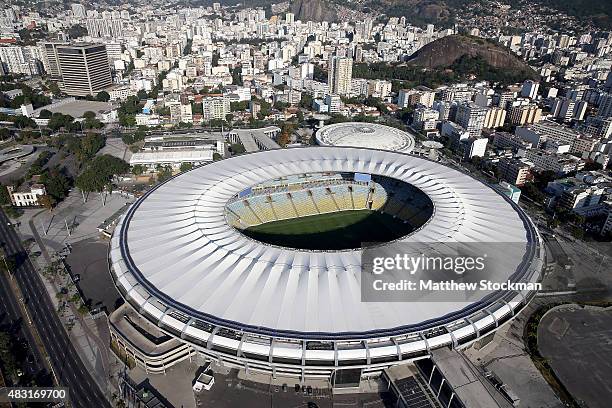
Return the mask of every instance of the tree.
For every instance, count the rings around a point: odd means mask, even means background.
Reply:
[[[603,169],[603,165],[600,163],[592,161],[585,163],[584,171],[595,171]]]
[[[185,172],[190,170],[193,168],[193,164],[191,163],[185,162],[180,165],[180,170],[181,172]]]
[[[300,103],[300,106],[307,109],[311,109],[312,107],[313,99],[312,95],[309,94],[305,92],[302,92]]]
[[[69,124],[71,124],[74,120],[73,116],[68,115],[64,115],[57,112],[52,115],[47,125],[52,130],[56,131],[62,128],[67,128]]]
[[[71,180],[57,168],[55,168],[44,172],[41,176],[41,181],[45,186],[48,195],[52,197],[56,202],[61,200],[65,198],[71,185]]]
[[[172,170],[170,166],[165,166],[159,170],[157,174],[157,178],[158,182],[163,182],[171,178],[172,176]]]
[[[5,255],[2,262],[0,262],[0,270],[5,270],[3,271],[11,273],[16,270],[15,269],[17,265],[14,255]],[[1,358],[0,361],[2,361]]]
[[[139,100],[146,100],[148,96],[148,92],[143,89],[142,89],[137,92],[137,95],[136,95]]]
[[[125,114],[119,113],[119,122],[121,126],[128,127],[132,127],[136,126],[136,118],[134,114]]]
[[[14,126],[21,129],[26,128],[36,128],[36,124],[33,119],[27,117],[22,115],[18,115],[13,118],[13,120]]]
[[[92,111],[86,111],[82,116],[83,118],[88,119],[95,119],[96,117],[96,113]]]
[[[232,112],[239,111],[244,111],[248,109],[249,107],[249,101],[242,101],[238,102],[231,102],[230,105],[230,109]]]
[[[126,173],[129,171],[129,164],[124,161],[123,160],[110,155],[102,155],[94,158],[80,175],[76,178],[76,185],[82,192],[101,192],[106,189],[113,176]]]
[[[0,184],[0,205],[11,205],[12,203],[7,187],[4,185]]]
[[[52,210],[56,203],[55,199],[51,196],[47,194],[48,195],[43,195],[38,198],[38,200],[39,204],[50,211]]]
[[[236,144],[231,144],[230,148],[231,152],[235,155],[241,154],[246,152],[246,151],[243,145],[239,143],[234,143]]]
[[[87,29],[80,25],[76,24],[71,26],[68,30],[68,35],[73,39],[81,37],[86,36],[88,33]]]
[[[10,131],[8,128],[3,127],[1,128],[0,129],[0,140],[4,140],[10,137],[11,132]]]
[[[543,202],[545,197],[544,195],[538,188],[535,184],[530,182],[525,184],[522,189],[522,192],[528,197],[532,200],[539,203]]]
[[[46,109],[42,109],[39,114],[39,118],[44,119],[48,119],[52,117],[52,112]]]
[[[48,87],[54,96],[60,96],[62,93],[57,82],[53,81],[49,81],[48,83]]]
[[[143,174],[144,173],[144,169],[142,165],[137,164],[137,165],[132,166],[132,174],[139,176]]]
[[[289,123],[285,123],[282,127],[281,133],[279,135],[277,140],[278,144],[282,147],[285,147],[291,140],[291,136],[294,130],[294,125]]]
[[[243,86],[242,73],[242,68],[243,67],[239,66],[235,68],[231,71],[232,79],[233,84],[240,86]]]
[[[101,149],[105,146],[105,139],[103,135],[94,133],[89,133],[81,140],[79,152],[78,150],[77,154],[77,158],[81,161],[85,161],[91,158]]]
[[[101,91],[97,93],[95,98],[97,101],[104,102],[108,102],[110,99],[110,94],[106,91]]]
[[[289,104],[285,102],[278,101],[274,103],[274,109],[279,110],[283,110],[289,106]]]

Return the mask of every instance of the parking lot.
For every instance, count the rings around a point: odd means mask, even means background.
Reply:
[[[548,359],[555,373],[569,391],[578,401],[583,401],[589,408],[605,408],[610,407],[610,395],[612,395],[612,383],[610,379],[612,375],[612,309],[590,308],[582,308],[576,305],[563,305],[552,310],[541,320],[538,330],[538,344],[541,355]]]
[[[109,313],[115,310],[117,303],[121,297],[113,283],[108,268],[107,258],[108,250],[108,242],[98,240],[93,238],[89,238],[76,243],[72,245],[72,251],[66,260],[70,267],[72,274],[78,278],[78,284],[88,303],[93,310],[104,306]]]

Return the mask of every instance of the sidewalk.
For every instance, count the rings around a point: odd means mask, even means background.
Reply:
[[[54,212],[61,215],[71,214],[75,219],[81,218],[81,224],[77,224],[70,233],[57,224],[65,224],[64,218],[54,221],[54,217],[46,210],[28,210],[20,219],[19,231],[22,239],[33,238],[35,242],[29,253],[40,250],[40,256],[31,258],[33,264],[37,269],[62,322],[81,359],[85,364],[102,390],[108,394],[119,393],[117,378],[123,367],[122,363],[116,359],[109,347],[110,339],[106,314],[95,319],[83,308],[79,309],[83,301],[78,294],[76,286],[60,260],[66,253],[65,243],[79,241],[88,237],[97,236],[98,219],[126,204],[124,199],[113,195],[106,201],[108,206],[103,206],[100,197],[84,204],[80,198],[73,195],[60,205]],[[46,227],[47,235],[41,230]],[[108,205],[111,201],[115,205]]]

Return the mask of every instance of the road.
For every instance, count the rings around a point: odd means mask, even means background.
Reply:
[[[54,372],[60,384],[69,388],[71,402],[73,407],[92,408],[110,408],[110,404],[89,373],[88,369],[80,359],[63,326],[50,299],[44,284],[27,256],[20,240],[5,214],[0,211],[0,240],[3,244],[7,255],[16,255],[17,265],[14,275],[20,287],[24,297],[28,299],[27,305],[29,312],[50,357]]]
[[[27,341],[29,352],[33,359],[27,363],[29,374],[44,381],[41,385],[51,385],[50,375],[44,363],[44,360],[37,346],[34,337],[27,324],[27,316],[23,315],[15,295],[10,285],[7,277],[4,273],[0,273],[0,325],[5,325],[11,328],[18,337]]]

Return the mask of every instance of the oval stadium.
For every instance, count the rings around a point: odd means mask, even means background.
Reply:
[[[131,206],[118,223],[111,241],[109,259],[113,280],[126,301],[143,317],[167,334],[190,346],[193,351],[231,367],[304,378],[328,378],[340,369],[356,369],[364,376],[375,375],[387,367],[427,357],[433,349],[444,347],[464,347],[489,334],[508,321],[536,294],[531,290],[501,291],[471,301],[363,302],[360,289],[363,251],[399,243],[513,243],[521,252],[507,255],[494,271],[493,279],[517,282],[538,282],[541,278],[543,251],[537,229],[517,205],[494,189],[458,171],[420,157],[388,151],[345,147],[311,147],[264,151],[226,159],[182,173],[150,190]]]
[[[357,147],[409,153],[414,149],[415,143],[415,139],[414,135],[396,128],[375,123],[355,122],[344,122],[328,125],[323,127],[317,131],[316,136],[317,144],[324,146]]]

